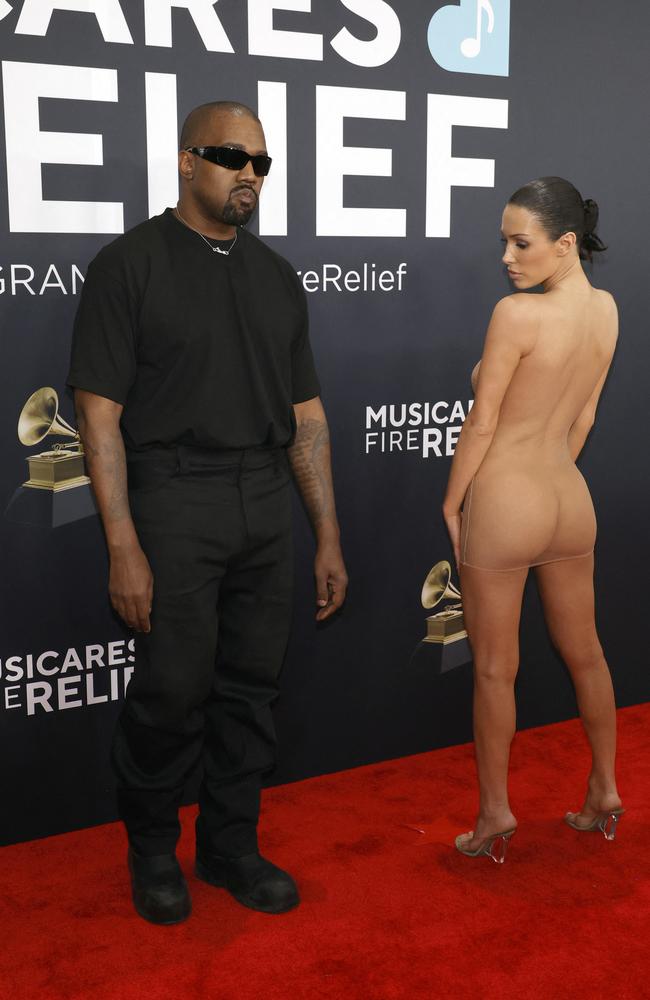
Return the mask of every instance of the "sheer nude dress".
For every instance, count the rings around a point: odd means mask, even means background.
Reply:
[[[468,489],[463,506],[460,554],[460,563],[475,568],[496,571],[512,571],[556,561],[585,557],[593,552],[596,534],[596,517],[588,488],[568,449],[569,430],[581,414],[608,367],[613,352],[612,301],[608,294],[590,288],[583,299],[567,310],[562,302],[540,302],[539,332],[531,352],[521,358],[502,401],[497,427],[488,451]],[[472,374],[472,383],[476,392],[480,362]]]

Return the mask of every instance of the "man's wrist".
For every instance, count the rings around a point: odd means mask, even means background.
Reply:
[[[340,531],[337,521],[332,522],[328,519],[322,521],[315,526],[315,534],[318,547],[333,545],[340,546]]]
[[[139,540],[132,521],[130,518],[126,518],[120,522],[113,522],[110,527],[106,531],[107,545],[110,557],[118,556],[124,553],[140,547]]]

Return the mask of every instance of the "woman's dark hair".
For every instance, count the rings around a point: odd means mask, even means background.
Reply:
[[[553,242],[566,233],[573,231],[576,235],[580,259],[592,261],[594,253],[601,252],[607,249],[595,231],[598,224],[599,211],[596,202],[590,199],[584,201],[575,187],[563,178],[551,176],[537,179],[526,184],[513,194],[508,203],[525,208],[537,217]]]

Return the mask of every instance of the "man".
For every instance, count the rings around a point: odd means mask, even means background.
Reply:
[[[271,711],[288,635],[291,604],[290,466],[318,540],[315,561],[317,620],[325,620],[343,604],[347,584],[333,497],[328,430],[309,344],[305,295],[290,265],[242,227],[252,218],[269,164],[261,122],[249,108],[229,101],[196,107],[184,123],[179,152],[180,198],[177,206],[140,225],[105,247],[90,264],[75,324],[69,384],[74,387],[77,420],[110,554],[109,596],[116,611],[136,633],[136,666],[112,746],[120,811],[127,829],[134,908],[154,923],[175,923],[189,916],[192,903],[174,852],[179,834],[178,810],[185,781],[199,759],[204,767],[196,829],[196,875],[208,883],[228,889],[241,904],[266,912],[284,912],[300,902],[293,878],[259,855],[256,835],[262,777],[274,764],[275,741]]]

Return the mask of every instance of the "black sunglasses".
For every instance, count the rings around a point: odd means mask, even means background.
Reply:
[[[272,162],[272,158],[264,154],[251,155],[242,149],[225,146],[186,146],[185,151],[191,152],[210,162],[230,170],[240,171],[250,160],[252,164],[255,175],[259,177],[268,175]]]

